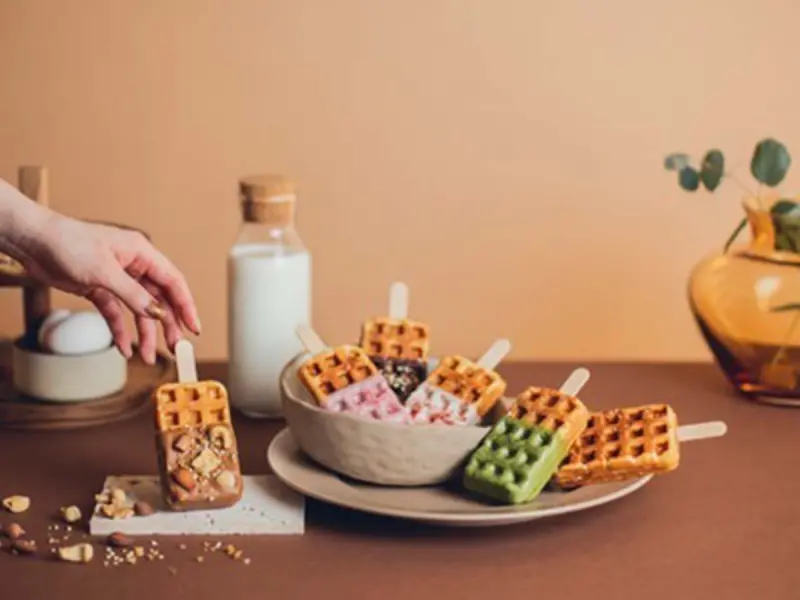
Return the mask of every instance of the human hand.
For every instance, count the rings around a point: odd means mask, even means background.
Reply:
[[[157,320],[161,321],[166,342],[171,350],[182,335],[182,324],[196,334],[200,334],[200,323],[195,304],[185,278],[179,270],[139,232],[81,221],[50,211],[38,225],[35,235],[27,235],[17,247],[20,261],[32,277],[50,286],[88,299],[107,320],[119,351],[129,359],[132,355],[132,336],[125,324],[124,306],[134,315],[139,339],[139,351],[144,361],[150,364],[155,363],[157,328]]]

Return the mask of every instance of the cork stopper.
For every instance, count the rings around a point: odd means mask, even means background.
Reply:
[[[239,183],[240,198],[242,205],[243,217],[246,222],[259,223],[279,227],[284,227],[293,223],[296,197],[294,183],[284,176],[268,174],[250,176],[242,178]]]

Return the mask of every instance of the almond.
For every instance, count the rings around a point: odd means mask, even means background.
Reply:
[[[133,546],[134,540],[126,535],[120,532],[114,532],[108,536],[107,540],[107,544],[110,546],[120,548],[125,548]]]
[[[4,532],[7,537],[12,540],[16,540],[24,536],[26,532],[18,523],[11,523],[5,528]]]
[[[19,554],[32,554],[36,552],[36,542],[33,540],[27,540],[17,539],[12,543],[11,548],[11,552]]]
[[[134,511],[137,516],[148,516],[154,514],[155,510],[149,503],[142,501],[137,501],[134,505]]]
[[[179,485],[184,489],[188,491],[193,490],[195,486],[195,482],[193,474],[188,470],[184,468],[179,468],[173,472],[172,476],[175,482]]]

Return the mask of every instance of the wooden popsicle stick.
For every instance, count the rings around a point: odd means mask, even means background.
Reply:
[[[192,343],[185,339],[181,339],[176,344],[174,350],[179,383],[196,383],[198,380],[196,368],[196,362]]]
[[[559,391],[564,394],[575,397],[577,396],[588,381],[590,377],[590,373],[588,369],[582,367],[574,370],[564,382]]]
[[[727,431],[727,425],[721,421],[713,421],[703,423],[687,425],[683,425],[678,427],[677,435],[680,442],[684,442],[714,438],[723,436]]]
[[[402,320],[406,319],[408,315],[409,299],[409,295],[408,286],[402,282],[395,282],[390,286],[389,305],[389,318],[396,320]]]
[[[313,329],[311,326],[305,324],[301,324],[296,327],[296,334],[305,348],[312,354],[316,355],[326,350],[327,346]]]
[[[481,367],[488,370],[493,370],[503,359],[509,352],[512,347],[508,339],[499,339],[494,343],[480,359],[478,359],[477,364]]]

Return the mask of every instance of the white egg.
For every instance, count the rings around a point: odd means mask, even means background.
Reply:
[[[48,333],[54,326],[61,322],[72,313],[66,309],[58,309],[51,312],[43,321],[38,331],[37,340],[40,346],[45,350],[50,350],[47,346],[45,340]]]
[[[42,346],[54,354],[67,355],[82,355],[100,351],[109,347],[112,342],[113,336],[105,320],[97,311],[82,311],[71,314],[51,327],[43,337]]]

